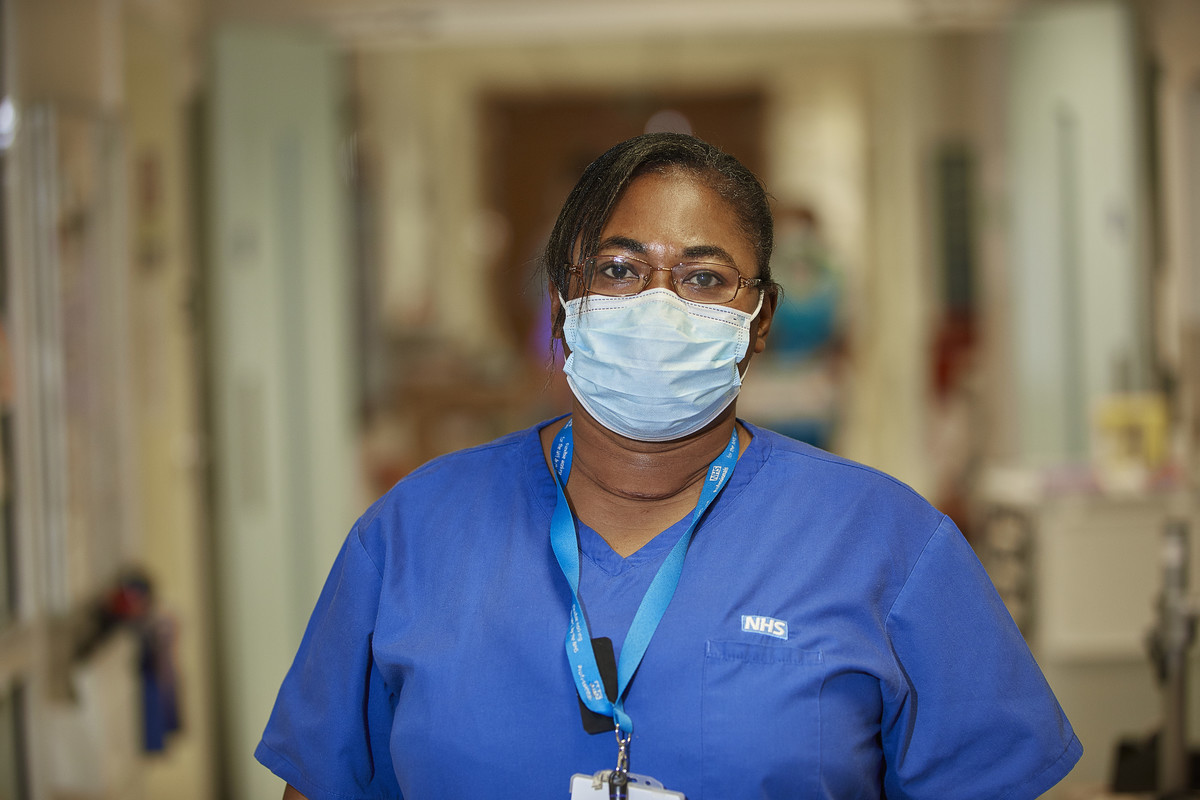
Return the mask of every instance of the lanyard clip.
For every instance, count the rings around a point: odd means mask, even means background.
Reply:
[[[629,766],[629,745],[631,738],[631,733],[623,733],[618,722],[616,724],[615,733],[618,745],[617,768],[609,775],[609,800],[627,800],[628,796]]]

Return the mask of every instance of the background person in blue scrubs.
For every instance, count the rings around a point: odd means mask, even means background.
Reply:
[[[748,364],[764,347],[779,293],[769,274],[773,227],[764,188],[737,160],[688,135],[648,134],[617,145],[588,167],[565,204],[545,251],[554,331],[563,344],[573,400],[571,414],[429,463],[397,484],[358,520],[332,569],[255,756],[288,783],[284,798],[568,798],[570,777],[617,767],[618,741],[627,746],[632,768],[695,800],[750,798],[1034,798],[1059,781],[1081,756],[1081,746],[986,575],[953,524],[909,489],[886,475],[737,419],[736,396]]]

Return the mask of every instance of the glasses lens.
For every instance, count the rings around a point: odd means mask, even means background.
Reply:
[[[646,283],[646,277],[649,273],[649,266],[632,259],[613,256],[600,256],[588,259],[585,263],[584,278],[588,291],[609,296],[624,296],[639,293]]]
[[[688,300],[700,303],[727,303],[735,297],[739,286],[740,272],[735,268],[724,265],[705,263],[687,263],[678,265],[672,269],[674,284],[679,295]]]

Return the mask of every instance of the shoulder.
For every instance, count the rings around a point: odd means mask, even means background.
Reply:
[[[930,542],[947,528],[957,534],[952,522],[911,487],[884,472],[761,428],[752,428],[755,439],[745,454],[751,456],[736,502],[730,509],[733,518],[749,516],[756,520],[756,535],[771,551],[830,575],[840,575],[848,584],[873,593],[885,607],[894,599]]]
[[[876,512],[892,511],[910,516],[914,515],[932,531],[945,517],[913,488],[895,477],[876,468],[828,452],[761,427],[748,426],[759,443],[760,477],[780,488],[787,488],[847,509],[872,510]]]

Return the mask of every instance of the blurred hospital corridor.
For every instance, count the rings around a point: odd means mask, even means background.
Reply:
[[[569,410],[561,347],[552,347],[549,289],[536,267],[560,206],[583,169],[612,144],[650,130],[691,133],[735,155],[766,184],[776,221],[772,273],[784,290],[762,355],[747,373],[737,416],[898,477],[952,519],[975,550],[1085,747],[1082,761],[1047,798],[1185,797],[1200,786],[1200,662],[1194,640],[1200,580],[1200,2],[1189,0],[0,0],[0,800],[257,800],[281,797],[284,785],[252,755],[332,561],[355,518],[395,482],[437,455],[486,442]]]

